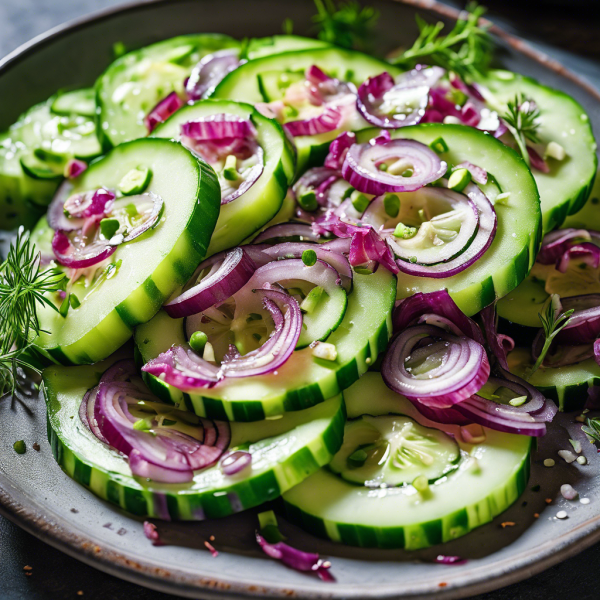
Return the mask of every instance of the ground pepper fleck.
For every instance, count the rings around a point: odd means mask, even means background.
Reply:
[[[36,441],[32,446],[35,451],[39,452],[40,450],[40,446]]]

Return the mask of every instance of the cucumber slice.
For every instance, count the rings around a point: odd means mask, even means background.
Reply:
[[[146,136],[148,132],[143,121],[145,115],[163,98],[174,91],[182,96],[184,89],[184,82],[201,58],[220,49],[239,47],[239,42],[227,36],[216,34],[198,34],[181,36],[159,42],[124,55],[113,62],[96,82],[98,110],[98,134],[105,148],[115,146],[123,142]]]
[[[427,420],[405,398],[390,391],[377,373],[368,373],[344,393],[349,418],[357,418],[364,414],[376,416],[392,413],[405,415],[406,422],[413,422],[415,427],[436,429],[435,440],[442,440],[452,434],[461,451],[459,467],[440,479],[430,487],[413,482],[422,492],[412,485],[372,489],[346,481],[329,468],[323,468],[284,495],[287,517],[315,535],[350,545],[368,547],[417,549],[452,540],[491,520],[515,502],[526,486],[529,474],[532,438],[485,429],[486,440],[481,444],[473,445],[463,443],[458,426],[437,424]],[[420,464],[425,478],[429,467]],[[443,448],[451,443],[445,440]],[[445,458],[440,464],[448,464]]]
[[[552,399],[559,406],[559,410],[565,412],[583,409],[587,399],[588,388],[600,384],[600,368],[593,357],[578,363],[557,368],[547,368],[541,367],[527,380],[548,398]],[[521,377],[528,375],[527,370],[533,365],[530,348],[517,348],[508,355],[508,363],[511,372]]]
[[[56,114],[66,116],[74,114],[86,117],[95,118],[96,114],[96,97],[95,90],[91,88],[67,92],[59,93],[51,104],[51,111]]]
[[[395,294],[395,277],[383,268],[371,275],[355,274],[353,291],[348,298],[348,306],[343,321],[327,340],[337,348],[337,361],[322,360],[313,356],[311,348],[295,351],[290,359],[275,373],[263,376],[228,381],[196,394],[186,394],[152,376],[146,376],[146,382],[155,394],[166,401],[177,403],[185,402],[187,407],[199,416],[238,421],[255,421],[310,407],[337,394],[357,380],[386,348],[391,332],[391,315]],[[185,344],[184,320],[173,320],[162,310],[149,322],[136,328],[135,339],[141,360],[146,363],[175,344]]]
[[[303,50],[264,57],[250,61],[227,75],[215,89],[211,97],[242,101],[254,104],[266,101],[260,86],[266,76],[270,82],[275,77],[280,77],[286,74],[303,74],[306,68],[312,65],[318,66],[331,76],[360,85],[369,77],[387,71],[393,76],[399,75],[400,70],[386,63],[367,55],[358,52],[331,47]],[[322,164],[332,140],[340,134],[341,129],[328,133],[312,136],[301,136],[294,139],[297,150],[297,171],[300,173],[310,166]],[[361,118],[352,126],[353,130],[366,128],[369,124]],[[271,99],[271,86],[266,98]],[[283,95],[284,89],[278,96]]]
[[[271,102],[282,98],[286,90],[290,85],[304,80],[304,74],[301,72],[283,72],[278,69],[273,71],[265,71],[257,75],[258,84],[260,92],[265,102]]]
[[[119,246],[105,264],[101,264],[89,285],[83,276],[70,288],[82,305],[70,311],[65,319],[48,307],[39,311],[41,328],[51,333],[42,333],[35,341],[36,346],[60,363],[67,364],[92,363],[105,358],[117,349],[131,336],[133,327],[152,318],[170,295],[188,280],[204,256],[218,215],[220,195],[214,172],[206,165],[198,161],[178,143],[159,139],[144,139],[121,145],[92,165],[78,180],[72,193],[105,187],[115,189],[126,173],[141,166],[151,169],[153,176],[147,191],[158,195],[164,200],[164,211],[158,226],[130,243]]]
[[[346,481],[368,487],[395,487],[410,484],[419,477],[423,477],[428,483],[433,483],[457,468],[460,457],[460,451],[456,442],[442,431],[425,427],[402,414],[376,416],[364,415],[345,424],[344,443],[329,465],[329,469]]]
[[[328,43],[323,41],[311,38],[293,35],[276,35],[271,37],[261,38],[254,38],[249,41],[246,53],[247,57],[252,60],[266,56],[292,51],[330,47]]]
[[[547,175],[534,169],[533,173],[540,193],[544,233],[561,226],[568,214],[574,214],[582,208],[589,195],[597,169],[596,145],[589,118],[579,103],[567,94],[540,84],[533,79],[511,72],[498,70],[492,72],[480,82],[492,93],[491,103],[497,104],[500,114],[505,112],[506,103],[514,99],[517,94],[522,94],[525,98],[534,100],[540,111],[538,135],[543,145],[553,141],[561,145],[566,152],[566,159],[559,161],[551,158],[547,160],[550,171]]]
[[[11,230],[22,224],[28,228],[33,227],[51,200],[60,182],[65,164],[73,157],[89,159],[100,154],[100,147],[95,134],[95,126],[92,119],[73,113],[66,115],[57,115],[50,110],[56,99],[52,98],[46,102],[36,105],[19,118],[6,133],[0,134],[0,229]],[[90,90],[81,90],[75,93],[87,94]],[[43,160],[44,156],[53,158],[53,160]]]
[[[295,159],[293,151],[279,124],[263,116],[247,104],[225,101],[204,100],[182,108],[153,132],[153,137],[171,138],[179,139],[181,125],[186,122],[202,118],[213,114],[226,113],[252,120],[258,135],[257,139],[264,152],[264,170],[258,181],[244,194],[232,202],[222,206],[218,221],[208,250],[209,255],[236,246],[263,226],[276,215],[280,208],[294,174]]]
[[[580,228],[592,230],[600,230],[600,177],[596,176],[589,198],[581,210],[574,214],[567,217],[562,226],[565,228]]]
[[[496,236],[489,249],[475,264],[455,276],[439,279],[411,276],[401,272],[398,277],[398,298],[405,298],[418,291],[426,293],[442,289],[447,289],[461,310],[470,316],[475,314],[491,303],[507,294],[519,285],[529,272],[535,261],[541,242],[541,218],[539,198],[533,177],[522,159],[513,151],[491,136],[473,128],[457,125],[424,124],[392,131],[392,137],[414,139],[429,145],[440,137],[444,139],[449,149],[440,155],[448,164],[455,165],[465,161],[471,162],[490,172],[502,191],[510,194],[507,202],[497,203],[495,207],[498,219]],[[378,130],[368,130],[358,134],[359,141],[364,142],[378,134]]]
[[[161,484],[132,477],[126,458],[97,440],[79,419],[78,410],[85,391],[96,385],[103,370],[108,366],[108,362],[100,365],[77,367],[50,367],[43,372],[43,383],[47,406],[49,439],[55,459],[68,475],[102,498],[137,516],[186,520],[223,517],[261,504],[273,499],[300,482],[328,462],[341,445],[345,415],[341,394],[315,407],[280,418],[251,424],[231,423],[231,450],[244,449],[253,455],[252,467],[234,476],[225,476],[218,465],[196,472],[193,482],[186,484]]]
[[[543,308],[549,296],[544,287],[544,282],[529,275],[520,285],[497,303],[496,307],[498,315],[503,319],[524,327],[540,329],[541,325],[539,314],[543,314]]]

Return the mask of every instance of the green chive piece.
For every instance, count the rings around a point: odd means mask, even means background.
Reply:
[[[228,155],[226,158],[223,172],[223,176],[226,180],[231,181],[237,181],[240,176],[237,170],[237,158],[233,155]]]
[[[326,294],[324,288],[320,286],[316,286],[311,290],[303,301],[300,305],[301,310],[306,313],[311,313],[315,310],[324,294]]]
[[[77,309],[80,305],[81,307],[81,303],[78,298],[75,294],[71,293],[69,299],[70,306],[74,309]]]
[[[314,212],[318,207],[318,203],[316,198],[316,194],[314,190],[310,190],[300,194],[298,198],[298,203],[300,204],[301,208],[309,212]]]
[[[302,254],[302,260],[305,266],[311,267],[316,264],[317,260],[317,255],[314,249],[305,249]]]
[[[363,466],[366,461],[368,457],[367,452],[363,449],[358,449],[349,456],[347,460],[350,465],[354,467],[358,467]]]
[[[197,331],[192,334],[190,341],[190,345],[193,350],[198,354],[202,355],[203,352],[208,341],[208,337],[207,334],[201,331]]]
[[[388,167],[389,166],[385,163],[381,163],[378,168],[379,168],[380,171],[387,171]]]
[[[248,322],[256,320],[261,320],[263,316],[257,313],[250,313],[246,319],[247,323]]]
[[[407,226],[402,223],[398,223],[394,231],[393,235],[398,238],[409,239],[415,236],[417,232],[417,228]]]
[[[125,196],[140,194],[144,192],[150,183],[152,177],[152,173],[151,169],[143,167],[138,167],[131,170],[123,177],[118,185],[119,191]]]
[[[100,221],[100,231],[106,240],[110,240],[115,234],[119,229],[121,225],[118,219],[114,218],[105,218]]]
[[[357,190],[352,192],[350,197],[353,206],[358,212],[363,213],[366,209],[370,203],[370,199],[366,195],[362,193]]]
[[[454,171],[450,176],[448,183],[448,187],[453,190],[458,192],[462,192],[466,186],[470,183],[471,179],[471,174],[466,168],[461,168]]]
[[[411,264],[415,264],[417,261],[417,257],[415,256],[411,256],[410,258],[409,256],[409,261]]]
[[[423,493],[429,491],[429,483],[426,477],[422,475],[418,475],[412,483],[413,486],[418,492]]]
[[[63,301],[59,309],[59,313],[63,318],[67,317],[70,305],[70,294],[67,294],[67,295]]]
[[[272,510],[259,513],[258,515],[260,530],[262,535],[268,543],[273,544],[283,541],[286,539],[279,530],[277,519],[275,514]]]
[[[148,419],[139,419],[133,424],[133,428],[134,430],[143,431],[147,431],[151,429],[151,424]]]
[[[26,444],[24,440],[17,440],[13,445],[13,449],[19,454],[24,454],[26,451]]]
[[[433,141],[430,145],[430,148],[439,154],[446,152],[448,152],[449,149],[445,141],[442,137],[439,137]]]
[[[394,218],[398,216],[400,208],[400,197],[396,194],[390,193],[386,193],[383,201],[386,214],[391,217]]]
[[[133,218],[139,215],[139,213],[135,204],[131,203],[124,207],[125,211],[130,218]]]
[[[516,407],[519,406],[523,405],[527,400],[527,396],[519,396],[509,400],[509,404]]]

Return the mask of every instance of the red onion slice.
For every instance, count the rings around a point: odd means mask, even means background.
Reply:
[[[454,407],[449,407],[440,409],[430,407],[414,399],[407,398],[424,417],[434,422],[445,424],[464,425],[470,424],[472,421],[466,417]]]
[[[534,149],[527,145],[527,150],[531,166],[533,168],[543,173],[549,173],[550,169],[547,163]]]
[[[81,229],[84,224],[84,218],[79,219],[69,218],[64,214],[64,206],[65,202],[69,197],[73,188],[73,184],[69,181],[65,180],[59,187],[56,192],[51,203],[48,208],[47,219],[50,228],[56,231],[75,231]]]
[[[113,205],[116,196],[114,192],[103,188],[100,188],[95,190],[71,195],[64,201],[63,209],[70,217],[78,219],[83,219],[91,217],[102,217],[109,213]]]
[[[314,232],[312,228],[309,224],[296,222],[288,222],[271,226],[263,231],[253,240],[252,244],[257,244],[266,242],[309,241],[315,242],[319,241],[320,236]]]
[[[283,126],[286,132],[293,137],[304,136],[313,136],[334,131],[340,127],[343,119],[342,111],[339,107],[331,105],[326,105],[323,111],[320,115],[307,119],[286,122]]]
[[[337,171],[341,170],[348,149],[356,142],[356,135],[352,132],[344,132],[337,137],[331,142],[328,153],[324,162],[324,167]]]
[[[220,113],[212,115],[193,121],[186,122],[181,125],[181,135],[192,139],[196,141],[210,141],[237,138],[255,138],[257,133],[251,121],[231,114]]]
[[[390,389],[411,399],[416,400],[432,408],[446,408],[462,402],[481,389],[488,379],[490,366],[482,345],[472,339],[451,335],[442,329],[428,325],[417,325],[400,332],[392,342],[384,359],[382,369],[382,377]],[[435,361],[436,355],[438,364],[429,369],[421,376],[414,376],[406,364],[407,359],[427,361],[433,356]],[[426,345],[422,345],[426,341],[430,342]]]
[[[64,175],[68,179],[75,179],[85,171],[88,167],[87,163],[81,160],[77,159],[70,159],[65,167]]]
[[[424,315],[433,314],[445,317],[460,329],[463,335],[469,337],[483,345],[485,340],[477,324],[460,310],[449,294],[447,289],[428,293],[419,292],[410,297],[397,302],[393,314],[394,331],[399,332],[417,323],[418,319]]]
[[[472,177],[473,181],[479,184],[484,185],[488,182],[488,172],[484,169],[468,161],[465,161],[455,166],[456,169],[463,168],[467,169],[470,173]]]
[[[243,451],[236,451],[225,454],[220,461],[220,466],[221,470],[225,475],[230,476],[236,475],[251,465],[252,461],[252,456],[249,452]]]
[[[479,211],[479,226],[473,240],[466,250],[453,259],[443,263],[432,265],[423,265],[415,264],[402,260],[397,260],[396,263],[400,271],[415,276],[437,278],[447,278],[463,271],[473,264],[487,251],[494,239],[497,226],[497,216],[491,203],[479,188],[473,184],[469,184],[465,189],[468,196],[473,202]]]
[[[238,247],[227,254],[221,264],[216,263],[210,273],[196,285],[186,291],[164,306],[164,310],[173,318],[183,318],[201,312],[212,306],[229,298],[242,288],[250,279],[257,268],[249,255],[243,249]]]
[[[141,223],[136,226],[126,233],[122,240],[111,240],[111,243],[127,243],[132,241],[144,233],[157,225],[163,211],[164,203],[163,199],[158,195],[151,192],[146,193],[134,196],[127,197],[127,203],[139,206],[152,201],[152,208]]]
[[[264,153],[262,147],[256,144],[255,152],[257,159],[257,164],[253,165],[248,171],[244,173],[244,177],[242,183],[232,192],[223,197],[221,201],[222,205],[227,204],[235,200],[241,196],[251,188],[261,176],[264,170]]]
[[[567,228],[557,230],[549,233],[544,236],[543,242],[536,260],[541,264],[558,264],[564,253],[572,246],[584,242],[589,242],[595,239],[600,240],[600,232],[582,229]]]
[[[492,353],[496,358],[503,369],[508,370],[507,353],[514,349],[514,341],[508,336],[498,334],[497,329],[497,321],[495,303],[484,309],[479,313],[483,323],[488,346]]]
[[[58,262],[64,266],[76,269],[80,269],[90,267],[103,261],[112,255],[116,251],[116,246],[109,245],[108,241],[102,240],[95,241],[89,244],[75,246],[64,231],[56,231],[52,241],[52,247],[55,255]]]
[[[185,84],[186,92],[190,100],[198,100],[209,95],[216,86],[227,74],[234,70],[245,61],[240,61],[238,49],[224,49],[208,55],[204,56],[199,63],[195,66]]]
[[[257,532],[256,537],[258,543],[264,552],[270,557],[280,561],[287,566],[297,571],[306,572],[315,572],[322,580],[331,582],[335,580],[329,571],[329,567],[320,559],[318,554],[302,552],[282,542],[278,542],[274,544],[269,543]]]
[[[436,153],[427,146],[414,140],[402,139],[394,139],[381,144],[355,144],[348,150],[342,169],[342,176],[356,189],[364,193],[378,196],[387,192],[397,192],[414,191],[441,178],[446,173],[447,167],[445,162],[440,159]],[[412,175],[405,177],[401,174],[397,176],[379,169],[379,165],[390,161],[406,163],[406,171],[412,170]]]
[[[429,101],[429,85],[416,85],[396,84],[389,73],[386,72],[368,79],[358,88],[357,109],[366,121],[377,127],[389,129],[394,129],[419,123],[424,114]]]
[[[164,122],[185,104],[183,100],[180,99],[176,92],[171,92],[170,94],[160,101],[157,104],[146,116],[144,119],[144,123],[150,134],[159,124]]]

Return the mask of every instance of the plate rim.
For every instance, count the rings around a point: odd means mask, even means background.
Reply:
[[[79,527],[42,506],[39,502],[29,498],[0,469],[0,514],[34,536],[62,552],[110,575],[159,591],[189,597],[197,597],[200,591],[206,598],[222,600],[268,596],[278,598],[293,596],[313,600],[324,598],[366,598],[414,600],[436,597],[442,600],[450,600],[488,592],[523,580],[539,573],[566,559],[578,554],[600,540],[600,514],[586,521],[570,531],[539,546],[516,566],[514,556],[495,564],[496,575],[490,579],[483,573],[465,583],[459,580],[466,575],[447,573],[445,577],[446,587],[433,591],[430,584],[422,584],[423,591],[415,590],[409,595],[400,595],[394,583],[379,587],[376,592],[351,585],[324,586],[316,590],[306,586],[269,585],[239,582],[204,576],[194,576],[182,571],[160,569],[150,562],[134,561],[125,554],[109,547],[102,548],[79,531]],[[67,34],[106,20],[145,8],[165,4],[172,4],[174,0],[133,0],[124,4],[100,10],[58,25],[22,44],[0,60],[0,77],[30,55],[43,50],[47,44]],[[600,102],[600,91],[585,80],[542,51],[535,49],[525,40],[484,19],[491,25],[490,31],[518,53],[526,56],[546,68],[567,79]],[[456,20],[462,11],[434,0],[388,0],[420,10],[432,12],[451,20]],[[504,572],[502,565],[508,563]]]

